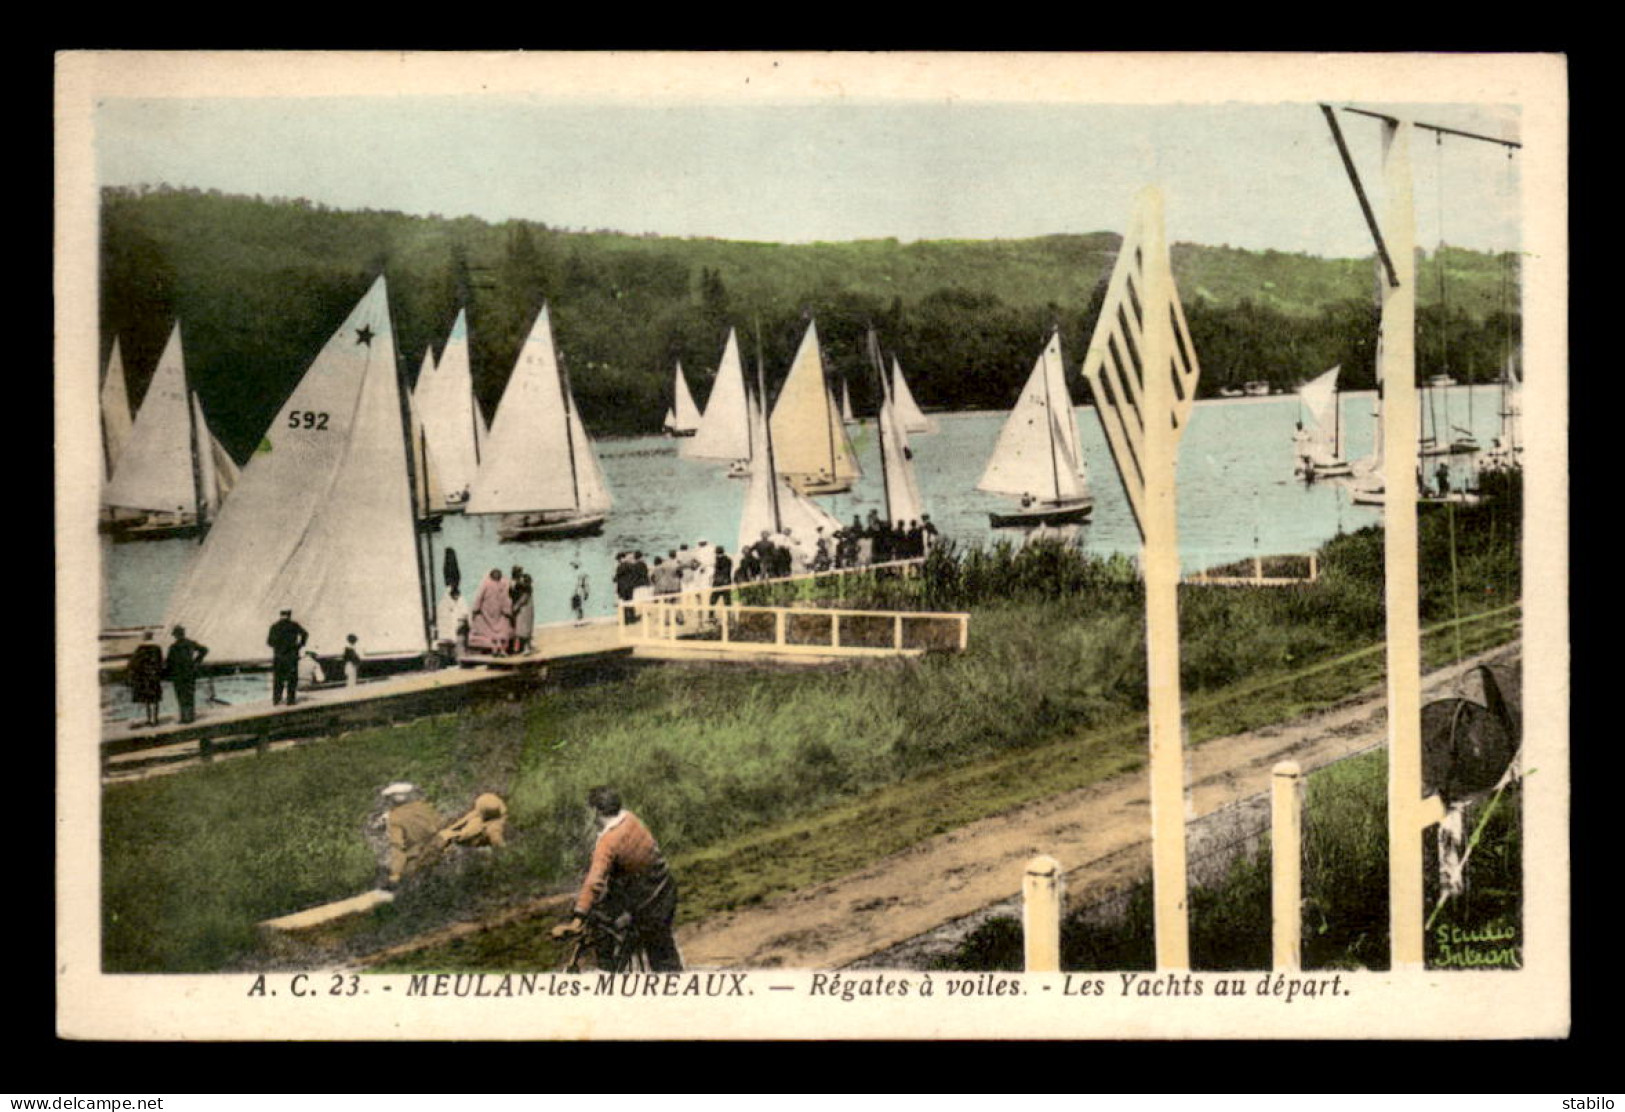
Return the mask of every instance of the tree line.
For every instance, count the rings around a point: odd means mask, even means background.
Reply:
[[[791,245],[560,231],[541,223],[333,210],[298,199],[265,199],[166,187],[103,190],[100,300],[103,362],[118,337],[133,405],[140,401],[172,324],[181,324],[188,367],[216,433],[237,458],[244,459],[322,345],[378,273],[388,278],[398,355],[409,383],[431,349],[438,358],[459,309],[468,311],[475,392],[488,417],[493,415],[517,354],[544,300],[551,305],[554,330],[584,421],[595,435],[655,433],[670,402],[673,365],[680,360],[697,401],[704,406],[729,327],[736,328],[751,377],[759,355],[770,390],[782,379],[809,320],[816,320],[830,374],[846,382],[859,413],[873,411],[880,388],[866,357],[865,332],[875,327],[887,357],[896,354],[922,407],[939,409],[1002,409],[1012,404],[1052,328],[1059,328],[1075,398],[1088,400],[1078,368],[1105,292],[1120,237],[1105,232],[1014,241],[880,241]],[[1203,371],[1202,394],[1260,379],[1285,390],[1338,363],[1351,390],[1374,383],[1376,319],[1370,262],[1182,244],[1174,248],[1175,275]],[[1492,382],[1520,336],[1515,259],[1447,247],[1419,259],[1418,374],[1449,373],[1459,381]]]

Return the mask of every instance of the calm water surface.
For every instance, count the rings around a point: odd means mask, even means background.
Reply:
[[[703,538],[735,552],[746,481],[727,478],[723,465],[679,459],[673,439],[645,437],[599,441],[598,451],[615,503],[602,536],[558,541],[506,543],[497,540],[495,518],[449,515],[434,540],[436,596],[441,592],[439,565],[447,545],[456,550],[467,593],[490,568],[522,565],[536,582],[537,622],[571,619],[569,600],[578,574],[589,576],[588,616],[613,614],[613,553],[637,548],[652,556]],[[1345,484],[1333,481],[1307,485],[1293,478],[1292,434],[1300,411],[1294,395],[1255,399],[1220,399],[1198,403],[1181,448],[1179,485],[1181,558],[1188,571],[1254,555],[1309,551],[1334,535],[1381,521],[1381,509],[1352,505]],[[967,546],[1023,537],[1019,531],[990,529],[988,511],[1009,508],[1011,500],[974,490],[1005,417],[1002,411],[934,415],[940,431],[912,438],[914,461],[927,511],[946,535]],[[160,622],[170,593],[198,546],[196,540],[115,543],[103,538],[105,626],[134,626]],[[1077,530],[1076,544],[1091,553],[1136,553],[1137,534],[1098,419],[1090,408],[1080,408],[1076,413],[1096,509],[1090,522]],[[850,493],[820,499],[842,521],[882,506],[882,483],[873,423],[849,427],[865,474]],[[1499,428],[1497,386],[1439,390],[1433,403],[1487,446]],[[1353,392],[1342,397],[1346,457],[1353,460],[1369,454],[1372,441],[1372,395]],[[311,646],[326,654],[343,646]]]

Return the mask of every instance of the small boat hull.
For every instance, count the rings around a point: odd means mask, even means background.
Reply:
[[[498,536],[500,541],[518,541],[567,538],[596,535],[602,531],[607,515],[595,514],[551,518],[544,515],[505,515],[498,529]]]
[[[184,538],[194,538],[200,536],[206,529],[194,519],[188,519],[177,522],[171,521],[152,522],[146,521],[103,524],[115,542],[151,541]]]
[[[787,481],[798,493],[809,496],[816,495],[843,493],[851,490],[853,485],[852,480],[839,480],[811,481],[787,476]]]
[[[1094,502],[1090,499],[1077,503],[1037,503],[1030,507],[1003,513],[989,512],[990,523],[993,528],[1013,528],[1080,523],[1086,521],[1092,512]]]

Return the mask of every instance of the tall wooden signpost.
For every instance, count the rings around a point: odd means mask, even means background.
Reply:
[[[1388,734],[1388,810],[1391,968],[1398,970],[1424,968],[1423,832],[1430,820],[1422,799],[1421,684],[1417,503],[1418,471],[1418,407],[1415,376],[1415,317],[1416,311],[1414,182],[1410,148],[1414,128],[1517,149],[1517,142],[1427,123],[1418,123],[1352,107],[1345,110],[1381,120],[1384,211],[1380,223],[1367,196],[1332,107],[1320,105],[1377,250],[1381,271],[1381,317],[1377,374],[1382,401]]]
[[[1178,588],[1180,573],[1177,530],[1176,473],[1178,445],[1190,414],[1200,369],[1173,279],[1165,236],[1161,192],[1150,186],[1139,194],[1131,226],[1123,241],[1083,369],[1142,538],[1142,564],[1146,597],[1154,918],[1157,969],[1189,969],[1185,823],[1184,747],[1179,669]]]

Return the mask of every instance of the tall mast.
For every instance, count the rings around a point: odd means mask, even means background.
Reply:
[[[565,367],[563,358],[552,338],[551,328],[549,331],[549,340],[553,342],[556,364],[559,369],[561,387],[564,393],[565,411],[565,427],[568,453],[570,461],[574,507],[579,511],[581,503],[579,492],[579,477],[574,454],[573,435],[570,419],[575,409],[567,371]]]
[[[1044,376],[1047,433],[1049,437],[1051,449],[1052,473],[1052,480],[1055,491],[1054,500],[1058,504],[1061,500],[1058,472],[1058,462],[1055,443],[1056,421],[1050,391],[1049,378],[1046,365]],[[1054,333],[1058,336],[1058,325]]]
[[[890,401],[890,393],[886,380],[883,361],[875,331],[871,328],[868,332],[867,341],[871,360],[881,384],[881,407],[877,417],[878,440],[880,452],[883,489],[883,498],[888,522],[892,521],[892,503],[889,486],[889,477],[887,465],[885,416],[887,407]],[[893,411],[894,421],[897,414]]]
[[[782,532],[781,514],[777,489],[778,479],[774,457],[770,422],[767,412],[767,403],[760,323],[759,317],[756,322],[759,404],[763,419],[765,442],[765,454],[768,471],[768,482],[775,529],[776,533]]]
[[[423,473],[421,477],[423,538],[427,561],[424,592],[427,597],[426,602],[432,603],[435,566],[434,561],[430,518],[432,514],[428,473],[426,428],[419,432],[419,448],[423,462]],[[438,636],[437,615],[433,606],[428,604],[425,611],[431,628],[431,647]],[[418,523],[414,521],[414,528],[418,528]]]
[[[820,379],[820,391],[823,404],[826,410],[824,423],[829,450],[829,476],[832,481],[837,474],[835,432],[836,425],[840,414],[831,412],[833,401],[829,393],[822,352],[821,344],[815,344],[815,353],[818,363]],[[815,321],[810,323],[810,327],[815,328]]]
[[[385,308],[386,322],[389,326],[391,338],[392,371],[396,379],[397,397],[402,434],[401,439],[407,471],[407,499],[409,519],[412,531],[415,561],[418,578],[420,611],[425,649],[433,645],[433,632],[429,599],[429,584],[424,565],[424,553],[417,510],[417,472],[413,440],[411,398],[403,368],[399,360],[395,358],[392,321],[388,319],[389,309],[386,301]],[[373,353],[371,342],[367,343],[369,363]]]
[[[194,517],[198,532],[198,542],[202,544],[207,528],[207,515],[203,488],[196,399],[190,384],[190,372],[183,362],[183,392],[188,418],[194,498]],[[179,324],[175,330],[179,338]]]

